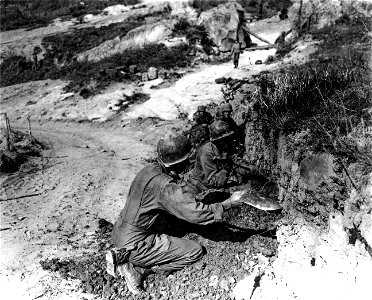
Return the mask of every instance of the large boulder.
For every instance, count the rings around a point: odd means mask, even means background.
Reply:
[[[225,4],[221,4],[218,6],[202,13],[198,19],[198,23],[204,25],[210,37],[215,43],[219,48],[220,51],[230,51],[233,43],[237,36],[242,43],[242,48],[246,47],[243,30],[237,26],[244,20],[244,10],[241,5],[235,2],[229,2]]]

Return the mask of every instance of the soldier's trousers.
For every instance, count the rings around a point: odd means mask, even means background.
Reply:
[[[240,53],[234,53],[233,56],[234,66],[237,67],[238,67],[239,61]]]
[[[144,274],[150,270],[157,273],[167,275],[174,271],[180,270],[187,266],[192,264],[201,259],[203,255],[203,248],[197,243],[193,241],[178,238],[163,234],[155,234],[153,241],[149,243],[145,241],[138,243],[136,248],[130,251],[129,260],[135,267],[138,272]]]

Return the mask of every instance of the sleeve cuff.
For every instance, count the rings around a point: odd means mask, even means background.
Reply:
[[[217,223],[219,223],[223,221],[223,215],[224,209],[221,203],[214,203],[216,204],[211,204],[209,205],[214,215],[214,221]]]

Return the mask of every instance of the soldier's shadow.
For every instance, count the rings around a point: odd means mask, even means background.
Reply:
[[[188,238],[188,233],[195,233],[206,239],[217,242],[220,241],[243,242],[254,235],[259,235],[268,237],[272,237],[276,235],[276,229],[265,230],[267,229],[258,230],[250,228],[246,228],[230,224],[224,222],[207,225],[198,225],[179,219],[172,215],[164,213],[158,220],[154,227],[155,227],[157,232],[165,233],[171,236],[183,238],[182,237]],[[205,204],[220,203],[229,197],[231,193],[226,190],[223,189],[219,190],[209,190],[198,199]]]
[[[253,229],[240,227],[235,225],[229,224],[223,222],[214,224],[206,225],[199,225],[193,224],[177,218],[171,215],[163,215],[160,219],[153,227],[155,231],[167,234],[171,236],[182,238],[191,233],[195,233],[206,239],[217,242],[220,241],[243,242],[253,235],[262,233],[262,231],[258,231]]]

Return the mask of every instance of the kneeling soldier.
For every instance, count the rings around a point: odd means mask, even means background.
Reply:
[[[187,138],[182,136],[168,137],[159,141],[157,146],[158,162],[147,165],[138,173],[131,185],[126,203],[115,224],[112,235],[115,248],[106,253],[107,271],[114,276],[123,276],[130,291],[135,294],[139,294],[142,290],[141,286],[144,275],[154,272],[164,274],[179,270],[199,260],[203,255],[203,249],[199,244],[193,241],[174,237],[157,231],[153,225],[163,211],[186,221],[196,224],[204,225],[221,222],[224,210],[240,204],[240,192],[236,192],[228,199],[222,202],[208,205],[195,201],[195,197],[186,192],[177,182],[187,166],[191,146]]]

